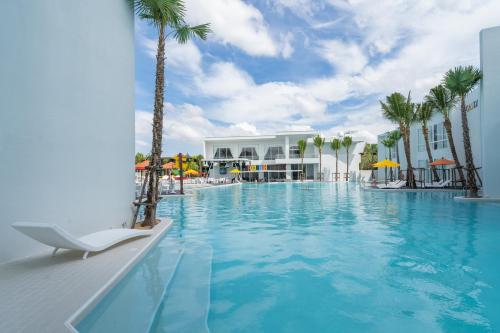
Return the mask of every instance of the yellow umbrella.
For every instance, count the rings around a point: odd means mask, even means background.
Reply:
[[[401,165],[397,163],[389,160],[382,160],[384,161],[380,161],[374,164],[373,163],[373,167],[382,168],[389,167],[389,168],[393,167],[397,167]]]
[[[199,172],[195,170],[191,169],[188,170],[184,173],[187,175],[199,175]]]
[[[241,171],[237,169],[234,169],[229,172],[232,173],[236,174],[241,172]]]

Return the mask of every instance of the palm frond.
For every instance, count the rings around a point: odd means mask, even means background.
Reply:
[[[353,139],[352,141],[352,137],[348,136],[345,136],[342,141],[342,146],[346,147],[344,148],[348,148],[352,145]]]
[[[331,149],[335,151],[340,150],[341,146],[341,141],[337,138],[333,138],[330,144]]]
[[[180,44],[184,44],[192,38],[197,37],[203,40],[206,40],[207,36],[211,31],[209,22],[208,23],[195,26],[190,26],[185,24],[181,25],[174,25],[174,37]]]
[[[462,97],[469,93],[478,83],[481,79],[482,75],[481,71],[473,66],[459,66],[451,69],[444,75],[443,84],[451,91],[455,94]]]

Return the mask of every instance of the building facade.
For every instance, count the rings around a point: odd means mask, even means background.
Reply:
[[[227,177],[232,178],[239,177],[248,181],[290,181],[303,179],[308,180],[318,180],[320,175],[320,161],[319,152],[313,143],[313,138],[319,133],[312,131],[299,131],[295,132],[282,132],[270,135],[243,136],[204,138],[204,152],[205,162],[209,168],[209,176],[216,178]],[[357,177],[359,169],[360,155],[363,151],[366,142],[354,135],[346,134],[352,136],[353,142],[348,155],[345,148],[341,147],[338,153],[338,172],[336,172],[336,162],[335,153],[330,146],[331,139],[325,139],[325,144],[322,151],[321,167],[322,179],[328,181],[346,179],[347,171],[347,162],[349,162],[349,176],[351,180]],[[304,167],[302,170],[302,160],[299,153],[297,144],[298,140],[307,140],[307,146],[303,161]],[[241,170],[240,175],[230,172],[235,169]]]
[[[484,195],[489,197],[500,198],[500,158],[498,146],[498,131],[500,124],[500,27],[487,28],[480,32],[480,65],[483,77],[479,86],[466,97],[466,103],[471,143],[475,167],[479,168],[478,174],[484,189]],[[430,182],[431,178],[421,125],[417,123],[411,127],[411,156],[413,167],[417,169],[415,173],[418,180]],[[437,112],[428,124],[431,150],[433,159],[445,158],[454,161],[443,125],[443,116]],[[450,117],[452,124],[453,137],[459,161],[465,168],[465,155],[464,148],[460,105],[457,103]],[[382,133],[378,138],[379,160],[385,158],[395,160],[394,148],[389,157],[388,150],[382,143],[389,133]],[[440,177],[458,178],[457,171],[453,171],[453,166],[438,168]],[[400,155],[401,169],[405,170],[407,166],[402,139],[398,146]],[[384,180],[390,172],[381,168],[376,175],[379,181]],[[394,169],[392,173],[396,176]]]
[[[0,208],[0,262],[10,261],[48,248],[14,230],[10,225],[16,221],[54,223],[78,236],[131,222],[134,193],[134,11],[126,0],[94,0],[78,1],[56,0],[3,0],[0,15],[0,43],[2,47],[2,59],[0,66],[0,151],[4,159],[0,166]]]
[[[410,131],[410,141],[412,165],[415,170],[416,181],[427,182],[433,181],[429,165],[429,160],[425,145],[425,140],[423,135],[422,124],[418,122],[411,126]],[[477,88],[467,96],[466,101],[471,141],[475,164],[478,167],[482,166],[481,153],[481,145],[480,102],[479,89]],[[432,118],[428,123],[428,134],[430,147],[433,160],[444,158],[450,160],[454,160],[451,152],[447,134],[445,129],[443,116],[439,113],[435,112]],[[458,104],[451,113],[450,118],[452,125],[452,130],[453,138],[457,152],[458,158],[462,166],[465,166],[465,155],[463,143],[463,137],[460,106]],[[392,150],[389,156],[389,149],[383,145],[382,141],[388,136],[390,132],[386,132],[378,136],[378,152],[379,160],[384,159],[388,159],[396,161],[396,149],[399,151],[401,170],[407,170],[407,164],[402,138]],[[440,178],[455,179],[458,177],[458,171],[451,166],[449,167],[439,168],[438,173]],[[391,170],[378,169],[378,180],[381,181],[390,178]],[[392,171],[394,178],[397,178],[397,170],[395,167]],[[482,169],[480,169],[478,174],[482,175]]]

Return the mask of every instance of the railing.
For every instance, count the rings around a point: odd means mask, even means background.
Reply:
[[[306,153],[308,154],[304,154],[304,158],[319,158],[319,154],[315,153]],[[301,156],[298,154],[290,154],[289,157],[291,159],[301,159]]]

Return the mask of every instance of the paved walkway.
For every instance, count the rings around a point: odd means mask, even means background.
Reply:
[[[51,251],[46,252],[20,260],[0,265],[0,332],[48,332],[53,333],[64,332],[72,332],[65,326],[65,322],[103,287],[107,283],[126,268],[129,268],[146,253],[149,248],[166,232],[171,225],[170,221],[164,220],[154,229],[154,233],[151,237],[140,238],[121,243],[103,252],[90,254],[87,260],[81,260],[82,253],[77,251],[69,251],[61,250],[55,257],[51,257]]]

